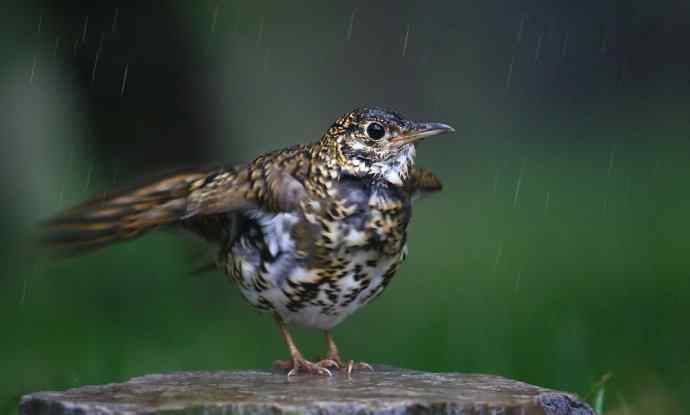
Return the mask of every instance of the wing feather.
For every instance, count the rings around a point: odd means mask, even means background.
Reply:
[[[287,211],[295,209],[307,193],[301,182],[294,178],[289,171],[282,168],[269,168],[270,163],[251,164],[243,167],[190,171],[168,175],[143,185],[95,199],[75,207],[48,221],[44,227],[44,240],[63,253],[70,254],[101,247],[117,242],[129,240],[151,230],[170,225],[179,225],[195,232],[208,239],[218,239],[224,232],[213,227],[228,226],[227,214],[259,207],[273,211]]]
[[[414,199],[418,199],[442,190],[442,183],[432,172],[426,169],[415,167],[411,171],[410,177],[406,183],[406,187]]]

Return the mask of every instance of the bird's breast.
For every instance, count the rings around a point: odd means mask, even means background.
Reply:
[[[406,228],[411,214],[409,197],[393,189],[345,181],[340,183],[335,196],[328,201],[307,207],[302,211],[289,213],[272,213],[261,210],[253,210],[248,213],[249,223],[231,249],[232,260],[227,262],[233,266],[227,271],[237,280],[245,297],[257,307],[279,312],[285,319],[310,327],[328,328],[336,324],[348,315],[380,294],[396,272],[406,245]]]

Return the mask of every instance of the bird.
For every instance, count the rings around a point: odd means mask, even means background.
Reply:
[[[303,374],[330,376],[337,370],[372,369],[366,362],[343,361],[331,334],[334,327],[382,294],[397,272],[407,253],[407,231],[413,204],[420,198],[442,190],[441,182],[431,171],[415,166],[416,147],[422,140],[456,130],[444,123],[411,121],[394,111],[378,107],[361,107],[338,118],[317,141],[263,154],[246,164],[227,167],[210,167],[178,171],[121,191],[109,193],[65,211],[45,222],[45,241],[62,253],[81,253],[132,239],[153,230],[171,228],[190,232],[213,244],[217,251],[216,265],[237,285],[243,297],[255,308],[272,314],[288,349],[290,359],[275,361],[275,367],[288,371],[288,376]],[[325,335],[327,355],[319,361],[306,360],[288,331],[288,324],[322,331]]]

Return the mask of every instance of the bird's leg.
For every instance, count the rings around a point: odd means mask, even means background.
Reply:
[[[348,377],[354,369],[365,369],[373,371],[372,366],[364,362],[355,362],[351,360],[345,364],[340,356],[336,345],[329,331],[325,331],[325,335],[326,343],[328,352],[326,358],[317,363],[321,366],[325,367],[329,367],[337,369],[346,369]]]
[[[313,363],[304,359],[286,328],[285,324],[278,314],[274,314],[274,318],[278,326],[280,332],[287,345],[291,357],[289,361],[278,361],[274,362],[274,366],[283,369],[289,370],[288,376],[293,376],[300,372],[326,376],[332,376],[332,373],[325,367],[317,363]]]
[[[325,331],[325,337],[327,349],[328,351],[326,357],[317,363],[323,367],[326,367],[336,369],[341,369],[345,367],[340,356],[336,345],[329,331]]]

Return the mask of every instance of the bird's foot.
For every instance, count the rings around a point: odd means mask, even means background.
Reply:
[[[327,359],[314,363],[302,358],[296,358],[294,359],[274,362],[274,367],[284,370],[288,370],[288,377],[296,375],[299,373],[303,373],[322,376],[332,376],[332,372],[327,368],[332,367],[334,362]]]
[[[321,367],[326,368],[330,370],[339,370],[344,367],[343,366],[342,362],[338,360],[330,358],[325,358],[315,363]]]
[[[365,370],[369,371],[374,372],[374,371],[373,367],[369,364],[365,362],[356,362],[352,360],[350,360],[347,365],[346,368],[347,375],[350,376],[353,370]]]
[[[373,367],[369,364],[365,362],[356,362],[351,360],[346,363],[338,356],[336,355],[334,356],[328,356],[324,359],[316,363],[320,366],[327,368],[331,370],[345,370],[349,377],[354,370],[367,370],[372,372],[374,371]]]

